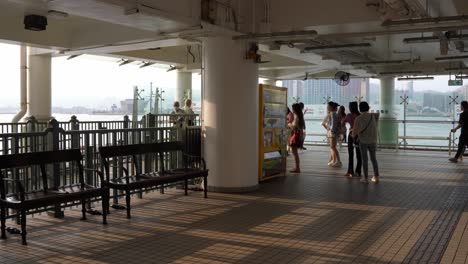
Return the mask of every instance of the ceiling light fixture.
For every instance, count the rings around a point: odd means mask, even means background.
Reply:
[[[404,77],[396,79],[399,81],[419,80],[434,80],[434,77],[428,76],[422,77],[415,76],[411,77]]]
[[[79,56],[81,56],[81,54],[76,54],[78,55],[72,55],[67,58],[67,60],[70,60],[75,58]]]
[[[119,61],[119,63],[120,61],[119,66],[123,66],[133,62],[132,60],[124,59],[123,59]]]
[[[156,63],[147,62],[143,62],[140,66],[139,68],[144,68],[152,65]]]
[[[398,76],[398,75],[402,76],[403,75],[420,74],[423,72],[421,71],[400,71],[402,72],[395,71],[392,71],[388,72],[380,72],[379,75],[394,75]]]
[[[177,70],[177,67],[173,65],[170,65],[170,67],[167,71],[167,72],[171,72],[172,71]]]

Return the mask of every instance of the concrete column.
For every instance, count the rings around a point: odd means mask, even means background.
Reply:
[[[51,96],[52,98],[51,81],[51,61],[52,59],[51,54],[37,55],[30,55],[28,57],[28,65],[29,69],[28,80],[28,96],[27,96],[29,105],[26,117],[33,116],[39,121],[49,121],[52,113]]]
[[[236,42],[227,37],[209,38],[203,41],[204,82],[203,99],[203,107],[204,151],[210,173],[208,184],[210,190],[221,192],[243,192],[255,190],[258,186],[258,65],[244,57],[248,47],[247,42]]]
[[[379,128],[380,144],[393,145],[398,143],[398,123],[396,123],[397,117],[394,113],[395,111],[395,100],[394,102],[395,94],[395,79],[392,77],[380,78],[381,86],[381,110],[380,117]]]
[[[185,100],[186,95],[188,95],[188,99],[192,99],[192,73],[190,72],[177,72],[177,76],[176,97],[176,101],[179,101],[182,108],[184,106]]]

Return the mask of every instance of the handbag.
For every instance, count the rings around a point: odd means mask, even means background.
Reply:
[[[354,145],[357,147],[359,147],[360,142],[359,137],[360,136],[356,136],[354,139]],[[363,130],[359,133],[362,133],[366,131],[370,125],[370,124],[373,119],[373,117],[372,114],[367,125],[364,130]]]

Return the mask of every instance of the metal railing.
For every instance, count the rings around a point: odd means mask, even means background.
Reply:
[[[191,115],[187,114],[179,114],[175,115],[165,114],[160,114],[156,115],[145,115],[139,120],[133,121],[127,116],[123,116],[121,121],[80,121],[75,115],[71,116],[69,121],[58,121],[59,127],[67,131],[80,129],[83,130],[114,129],[136,128],[155,127],[170,127],[174,125],[174,123],[180,123],[186,126],[200,126],[200,116],[196,114]],[[40,132],[49,127],[49,122],[39,122],[33,117],[29,117],[26,122],[14,123],[0,123],[0,134],[10,133],[31,132]]]
[[[455,133],[449,131],[458,123],[455,121],[445,121],[423,120],[385,120],[388,122],[393,122],[398,124],[400,129],[404,131],[406,126],[407,127],[413,125],[428,125],[421,128],[411,130],[411,129],[406,128],[407,134],[403,136],[399,134],[395,135],[396,141],[392,144],[380,144],[380,134],[378,140],[380,148],[408,149],[419,150],[435,150],[448,151],[450,156],[450,153],[457,148],[457,141],[458,139]],[[326,145],[329,143],[325,133],[319,133],[325,130],[319,125],[322,121],[322,119],[306,119],[306,122],[317,122],[317,125],[311,129],[309,125],[308,128],[306,140],[306,145]],[[435,127],[439,128],[436,132],[434,129]],[[423,144],[417,144],[417,142],[425,143]],[[432,135],[427,135],[430,131]],[[440,144],[435,144],[436,142],[440,142]]]
[[[161,124],[169,125],[171,126],[145,127],[131,127],[129,119],[121,123],[111,122],[87,122],[83,123],[73,120],[64,126],[65,122],[59,122],[52,119],[42,131],[35,131],[43,127],[29,121],[22,129],[31,132],[9,133],[0,134],[0,155],[71,149],[80,149],[83,155],[83,165],[87,168],[101,170],[101,162],[99,154],[99,147],[104,146],[123,145],[162,142],[181,141],[185,142],[186,151],[193,155],[201,155],[201,128],[197,126],[177,126],[169,123],[171,119],[166,115],[162,119],[155,118],[156,121],[162,120]],[[39,167],[34,166],[27,168],[19,168],[2,171],[3,175],[22,182],[27,191],[41,190],[42,186]],[[55,164],[48,167],[49,185],[56,187],[72,183],[77,177],[77,167],[65,162],[65,164]],[[149,157],[142,156],[137,159],[139,168],[157,168],[158,164],[154,154]],[[165,168],[170,168],[179,165],[181,156],[166,152],[165,163]],[[85,171],[86,182],[95,185],[100,185],[100,179],[94,171]],[[135,174],[134,167],[130,165],[129,158],[123,158],[112,160],[113,165],[122,164]],[[123,171],[115,166],[112,170],[111,175],[122,176]],[[7,190],[15,190],[14,184],[10,183]],[[15,127],[13,123],[9,128],[5,125],[2,127],[7,127],[6,131]],[[104,126],[112,125],[113,130]]]

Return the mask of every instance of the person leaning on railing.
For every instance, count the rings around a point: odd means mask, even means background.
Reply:
[[[173,105],[174,109],[169,113],[173,116],[170,117],[170,121],[174,126],[178,127],[182,127],[184,122],[184,118],[183,114],[185,114],[185,111],[180,108],[180,103],[177,101],[175,101]]]
[[[189,115],[186,117],[187,121],[187,125],[189,126],[193,126],[195,125],[194,120],[194,114],[195,114],[191,107],[192,107],[192,101],[190,99],[186,99],[185,104],[184,111],[186,115]]]
[[[462,113],[460,115],[458,126],[451,130],[454,133],[459,129],[461,128],[461,133],[459,139],[458,150],[454,158],[450,158],[449,161],[456,163],[461,156],[465,150],[465,147],[468,146],[468,103],[467,101],[463,101],[462,103],[461,101],[461,109]]]

